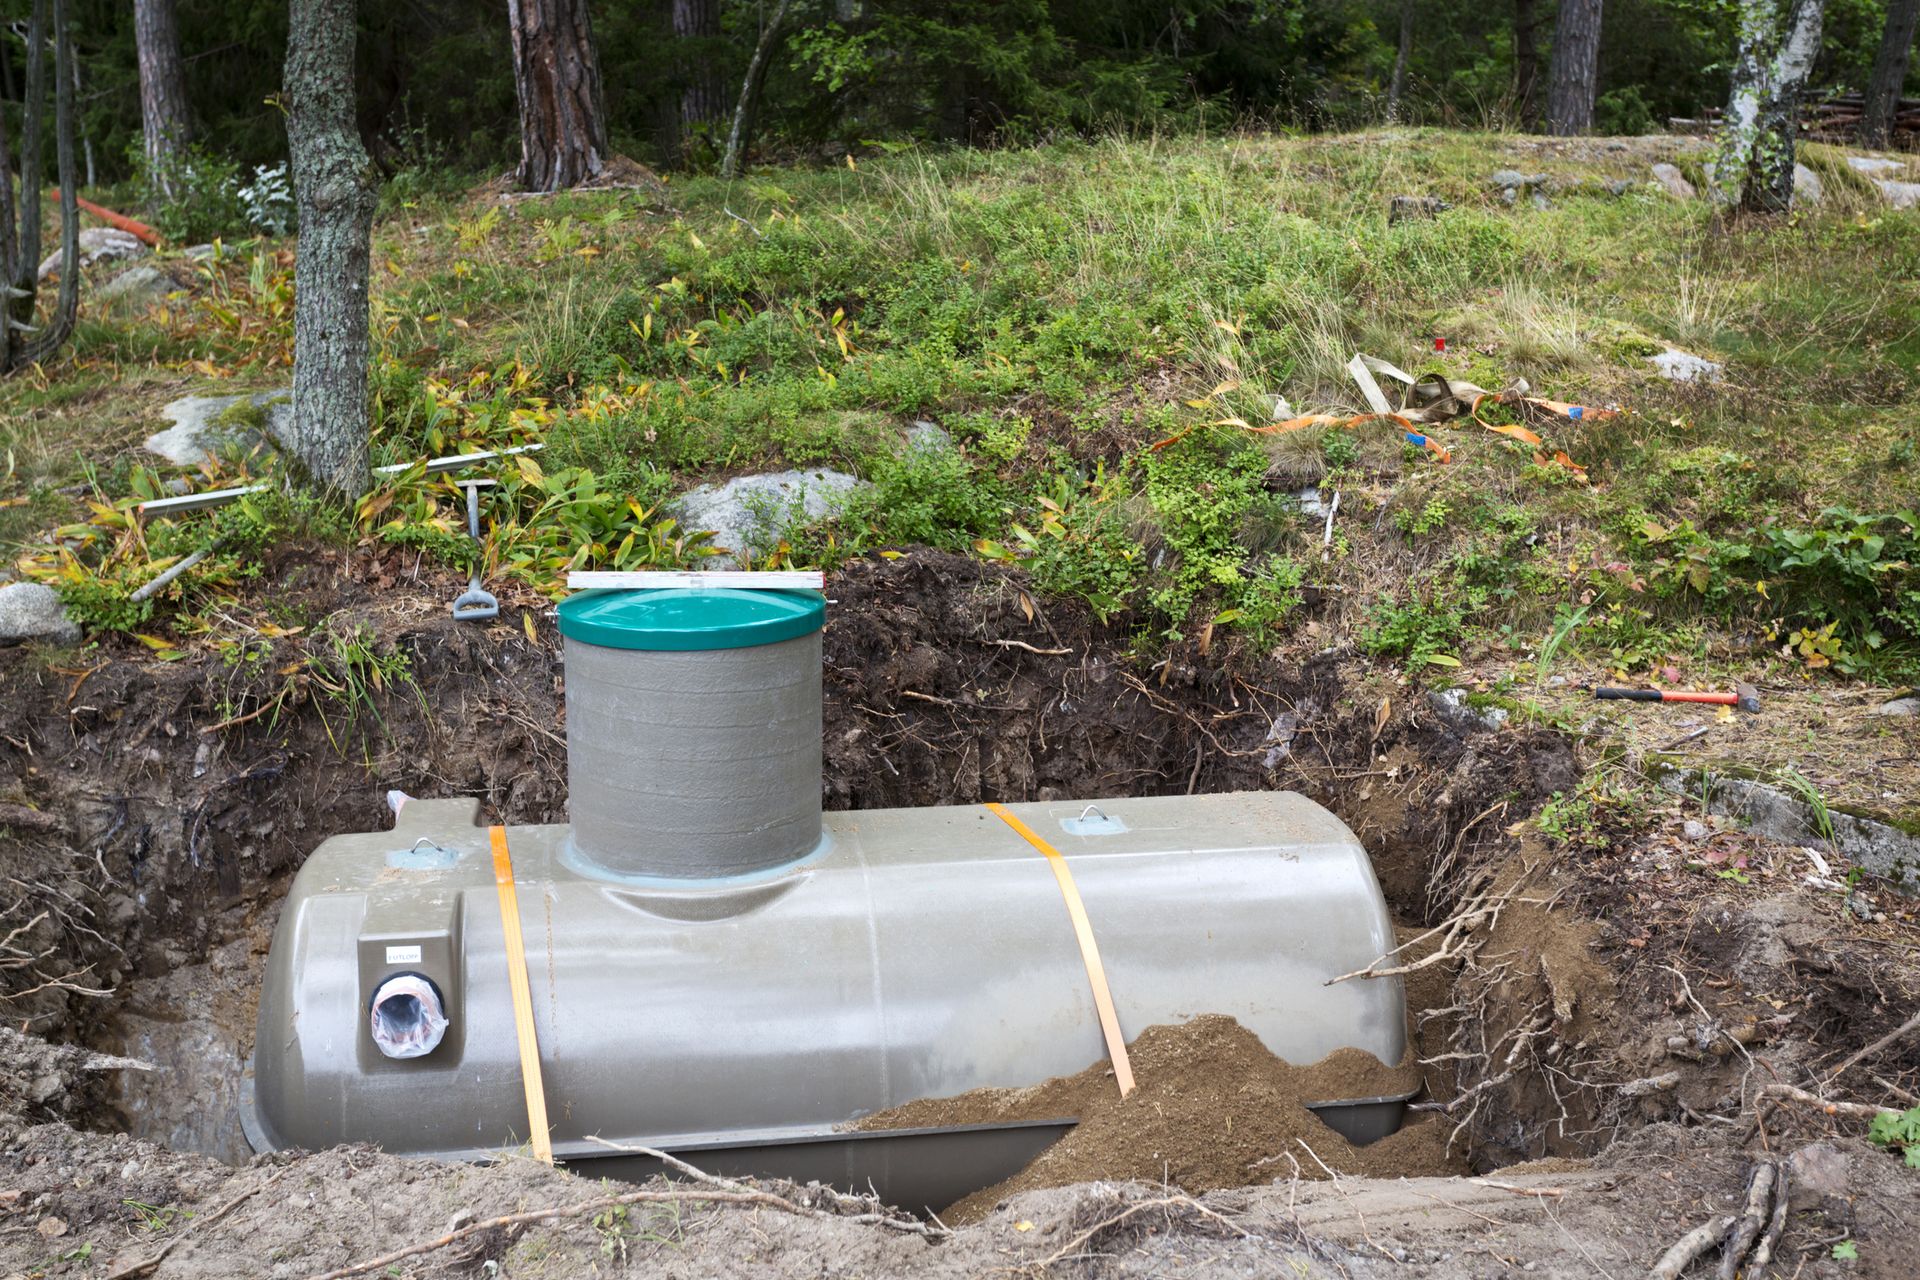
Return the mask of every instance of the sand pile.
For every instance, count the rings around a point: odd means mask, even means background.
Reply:
[[[1464,1160],[1445,1153],[1448,1126],[1437,1120],[1420,1121],[1377,1143],[1355,1148],[1317,1118],[1305,1103],[1398,1094],[1417,1088],[1419,1077],[1411,1063],[1390,1067],[1360,1050],[1344,1049],[1311,1066],[1297,1067],[1274,1056],[1259,1039],[1229,1016],[1204,1015],[1180,1026],[1152,1026],[1130,1045],[1137,1088],[1122,1101],[1108,1063],[1100,1061],[1081,1073],[1018,1090],[977,1090],[953,1098],[924,1100],[866,1117],[858,1128],[881,1129],[990,1123],[1075,1117],[1079,1124],[1012,1179],[974,1194],[942,1214],[950,1221],[974,1221],[1014,1192],[1095,1180],[1167,1181],[1190,1193],[1287,1180],[1298,1170],[1302,1178],[1326,1177],[1314,1155],[1338,1173],[1387,1177],[1464,1171]]]

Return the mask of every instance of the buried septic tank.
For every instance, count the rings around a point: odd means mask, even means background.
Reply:
[[[265,978],[244,1125],[257,1149],[370,1141],[394,1152],[476,1160],[530,1140],[530,1104],[544,1103],[554,1156],[604,1173],[629,1172],[608,1143],[664,1149],[723,1172],[774,1174],[873,1187],[898,1204],[937,1207],[1014,1173],[1063,1132],[1072,1115],[848,1132],[850,1123],[921,1100],[1071,1077],[1109,1051],[1095,1007],[1107,988],[1127,1034],[1209,1013],[1231,1018],[1280,1059],[1313,1064],[1341,1050],[1400,1064],[1407,1044],[1403,992],[1397,979],[1327,985],[1394,947],[1388,911],[1366,853],[1340,820],[1298,794],[1269,792],[820,814],[820,598],[813,594],[731,590],[582,593],[563,603],[572,824],[479,829],[474,801],[408,802],[391,831],[330,838],[303,865],[282,912]],[[1360,1142],[1394,1129],[1411,1087],[1311,1099],[1320,1118]],[[1069,923],[1073,902],[1084,902],[1098,958]]]

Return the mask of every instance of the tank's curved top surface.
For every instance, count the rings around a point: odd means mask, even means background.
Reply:
[[[698,651],[767,645],[821,631],[825,621],[825,599],[819,592],[720,588],[672,588],[643,590],[600,590],[579,592],[562,601],[556,610],[562,636],[604,647],[652,651]]]
[[[831,813],[821,854],[788,872],[735,887],[675,890],[620,884],[569,867],[565,826],[509,831],[555,1153],[598,1155],[592,1137],[670,1148],[691,1141],[776,1139],[821,1133],[878,1109],[982,1086],[1023,1086],[1082,1069],[1105,1053],[1080,956],[1048,863],[1003,822],[979,807]],[[472,826],[473,802],[409,803],[395,831],[331,838],[302,867],[278,924],[260,1009],[251,1131],[268,1147],[371,1141],[397,1152],[472,1157],[525,1141],[526,1126],[499,911],[485,829]],[[1093,923],[1125,1035],[1208,1012],[1233,1015],[1283,1058],[1304,1064],[1348,1045],[1397,1062],[1405,1049],[1404,1001],[1398,980],[1323,985],[1393,947],[1391,923],[1369,861],[1348,828],[1316,804],[1290,792],[1101,801],[1104,820],[1086,820],[1084,803],[1009,806],[1067,858]],[[404,1061],[383,1056],[367,1031],[371,993],[397,972],[422,973],[444,994],[449,1028],[432,1052]]]

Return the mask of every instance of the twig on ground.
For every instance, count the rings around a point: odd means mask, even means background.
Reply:
[[[1863,1104],[1827,1100],[1807,1091],[1781,1083],[1771,1083],[1761,1087],[1756,1096],[1756,1105],[1771,1099],[1791,1101],[1816,1108],[1828,1115],[1870,1120],[1881,1114],[1899,1114],[1894,1108]]]
[[[1339,1175],[1324,1162],[1303,1138],[1294,1139],[1327,1175],[1338,1193],[1354,1212],[1363,1238],[1369,1246],[1391,1261],[1397,1261],[1391,1252],[1374,1240],[1370,1233],[1364,1214],[1354,1202],[1341,1182]]]
[[[1474,1184],[1523,1196],[1553,1198],[1559,1198],[1566,1194],[1566,1188],[1550,1187],[1525,1187],[1492,1179],[1476,1177],[1468,1180]]]
[[[1043,649],[1026,642],[1014,639],[987,639],[984,643],[1007,648],[1015,648],[1039,655],[1048,656],[1065,655],[1073,652],[1071,648],[1060,647]]]
[[[1718,1271],[1718,1280],[1737,1280],[1742,1262],[1757,1240],[1770,1218],[1770,1201],[1775,1180],[1773,1160],[1756,1161],[1750,1173],[1744,1210],[1723,1248]]]
[[[1773,1178],[1773,1208],[1771,1217],[1752,1254],[1749,1274],[1756,1277],[1763,1276],[1783,1233],[1789,1208],[1789,1177],[1787,1161],[1775,1163]]]
[[[1881,1037],[1852,1055],[1826,1076],[1824,1083],[1830,1085],[1841,1075],[1860,1062],[1888,1047],[1920,1026],[1920,1012],[1899,1027]]]
[[[194,1218],[178,1233],[166,1240],[156,1252],[149,1256],[123,1265],[110,1272],[106,1280],[131,1280],[155,1270],[167,1256],[197,1228],[203,1228],[219,1221],[247,1200],[277,1182],[288,1171],[284,1167],[265,1180],[235,1196],[210,1214]]]

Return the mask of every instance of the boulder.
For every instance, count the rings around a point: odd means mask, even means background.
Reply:
[[[1900,160],[1880,157],[1858,156],[1848,156],[1845,163],[1856,172],[1871,177],[1896,172],[1906,172],[1907,164]]]
[[[1666,350],[1647,358],[1661,376],[1677,382],[1718,382],[1723,380],[1724,365],[1671,347]]]
[[[1652,177],[1672,196],[1679,199],[1688,200],[1696,198],[1697,190],[1673,163],[1655,163],[1651,168]]]
[[[1920,207],[1920,183],[1905,182],[1892,180],[1875,180],[1875,184],[1890,206],[1898,210],[1905,210]]]
[[[684,494],[676,504],[680,523],[687,531],[712,531],[712,546],[739,555],[768,549],[797,524],[827,517],[843,509],[851,495],[868,483],[845,473],[825,468],[741,476],[720,484],[702,484]]]
[[[1489,185],[1504,189],[1528,189],[1543,186],[1548,182],[1549,175],[1542,173],[1529,175],[1510,169],[1502,169],[1489,176]]]
[[[82,630],[69,616],[59,597],[49,586],[35,582],[15,582],[0,587],[0,645],[10,645],[28,641],[42,641],[55,644],[73,644],[81,640]]]
[[[132,234],[115,228],[85,228],[78,233],[80,266],[84,267],[103,260],[140,258],[151,252],[144,243]],[[57,250],[40,263],[37,278],[44,279],[61,268],[63,253]]]
[[[914,421],[905,433],[907,446],[910,452],[954,452],[955,445],[949,432],[932,421],[923,419]]]
[[[261,443],[282,443],[290,439],[292,422],[290,387],[230,396],[187,396],[165,405],[160,413],[174,425],[147,438],[144,448],[181,467],[197,467],[225,448],[250,449]]]
[[[137,306],[144,306],[162,302],[180,286],[165,270],[150,263],[141,263],[124,270],[97,290],[96,297],[103,301],[118,301]]]
[[[1823,185],[1817,174],[1803,164],[1796,163],[1794,167],[1794,200],[1815,206],[1822,202],[1824,195]]]
[[[1904,696],[1889,701],[1873,708],[1868,714],[1876,716],[1899,718],[1909,718],[1920,717],[1920,696]]]
[[[1390,226],[1406,220],[1430,219],[1451,208],[1449,203],[1437,197],[1425,196],[1400,195],[1390,198],[1388,221]]]

